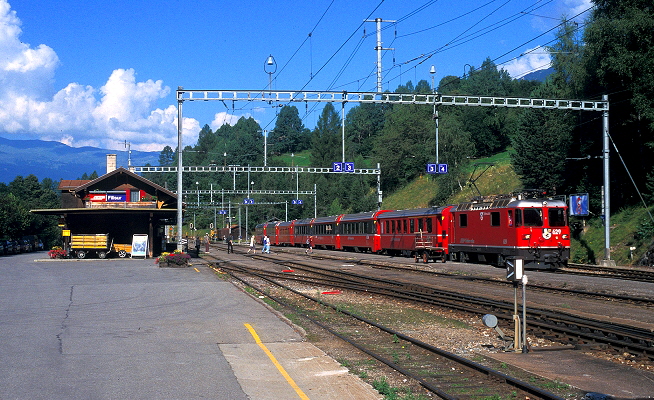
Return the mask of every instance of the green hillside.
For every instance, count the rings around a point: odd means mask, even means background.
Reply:
[[[654,225],[644,207],[633,207],[614,213],[611,218],[611,258],[619,265],[637,264],[650,248],[654,234]],[[505,152],[489,158],[479,160],[468,167],[464,178],[477,177],[486,167],[487,163],[493,163],[475,182],[482,195],[509,193],[523,187],[510,162],[509,152]],[[585,218],[571,217],[570,225],[574,228],[570,261],[578,263],[596,263],[604,258],[604,227],[600,218]],[[429,176],[425,174],[401,189],[385,197],[382,204],[383,209],[405,209],[427,207],[438,187],[438,176]],[[470,185],[462,181],[460,185],[462,189],[448,199],[448,204],[454,204],[468,200],[477,195],[477,191]],[[632,252],[629,247],[636,247]],[[478,164],[475,172],[474,164]]]
[[[474,187],[467,182],[471,176],[476,179],[475,183],[482,195],[509,193],[521,188],[521,184],[511,165],[509,152],[504,152],[492,157],[477,160],[466,168],[463,180],[458,183],[461,189],[448,200],[447,204],[453,204],[469,200],[478,194]],[[428,207],[429,201],[433,198],[438,187],[439,176],[430,176],[425,174],[401,189],[383,198],[382,208],[389,209],[402,209]]]

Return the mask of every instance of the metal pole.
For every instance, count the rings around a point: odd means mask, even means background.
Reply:
[[[342,102],[342,162],[345,163],[345,111],[344,107],[346,102]]]
[[[314,184],[314,218],[317,218],[317,184]]]
[[[179,251],[183,251],[182,238],[183,211],[182,188],[182,121],[182,100],[178,100],[178,143],[177,147],[178,153],[177,190],[177,248]],[[181,90],[181,87],[177,88]]]
[[[439,131],[438,112],[435,104],[434,107],[434,111],[435,131],[435,136],[436,156],[436,163],[438,167],[439,161]]]
[[[288,221],[288,202],[286,199],[285,204],[285,221]]]
[[[246,210],[245,217],[246,221],[245,228],[246,228],[245,235],[245,239],[247,242],[248,238],[248,232],[249,234],[248,225],[248,213],[249,207],[247,203],[245,206],[245,212]],[[247,197],[249,203],[250,193],[250,166],[248,163],[248,171],[247,192]]]
[[[611,258],[610,251],[610,192],[609,161],[609,157],[610,153],[609,148],[609,118],[608,109],[603,110],[603,142],[604,188],[604,208],[603,212],[605,217],[604,219],[605,225],[605,246],[604,257],[608,262]],[[608,102],[608,95],[603,95],[602,97],[603,101]]]
[[[514,310],[513,314],[514,326],[514,342],[513,347],[516,352],[521,349],[521,345],[522,341],[521,340],[520,319],[518,311],[518,282],[514,280],[513,284],[514,292]]]
[[[380,163],[377,163],[377,170],[379,171],[377,174],[377,183],[378,203],[378,210],[381,210],[382,200],[381,180],[381,174]]]
[[[264,130],[264,167],[268,166],[267,165],[267,139],[268,131]]]
[[[527,275],[523,275],[522,280],[522,298],[523,302],[522,317],[523,330],[522,337],[522,353],[527,353],[528,351],[526,324],[526,288],[528,280]]]
[[[377,18],[375,19],[377,31],[377,45],[375,49],[377,50],[377,92],[382,93],[382,49],[381,30],[381,26],[382,18]]]

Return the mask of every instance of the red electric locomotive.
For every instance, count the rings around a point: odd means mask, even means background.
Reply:
[[[504,267],[506,258],[523,258],[526,268],[554,268],[565,265],[570,255],[570,233],[567,221],[567,207],[564,201],[542,198],[532,193],[527,192],[511,196],[485,198],[451,207],[450,214],[449,254],[451,260],[487,262]]]

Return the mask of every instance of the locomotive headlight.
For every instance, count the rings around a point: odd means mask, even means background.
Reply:
[[[525,234],[523,235],[523,239],[524,239],[526,240],[531,238],[531,234]]]
[[[567,234],[563,234],[562,237],[562,239],[566,240],[570,238],[569,237]]]

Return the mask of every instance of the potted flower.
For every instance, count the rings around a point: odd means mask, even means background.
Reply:
[[[65,258],[66,256],[66,251],[61,248],[62,247],[54,246],[48,253],[49,257],[52,259],[58,259]]]
[[[156,260],[156,263],[161,267],[187,267],[191,256],[178,250],[176,250],[172,253],[163,252]]]

